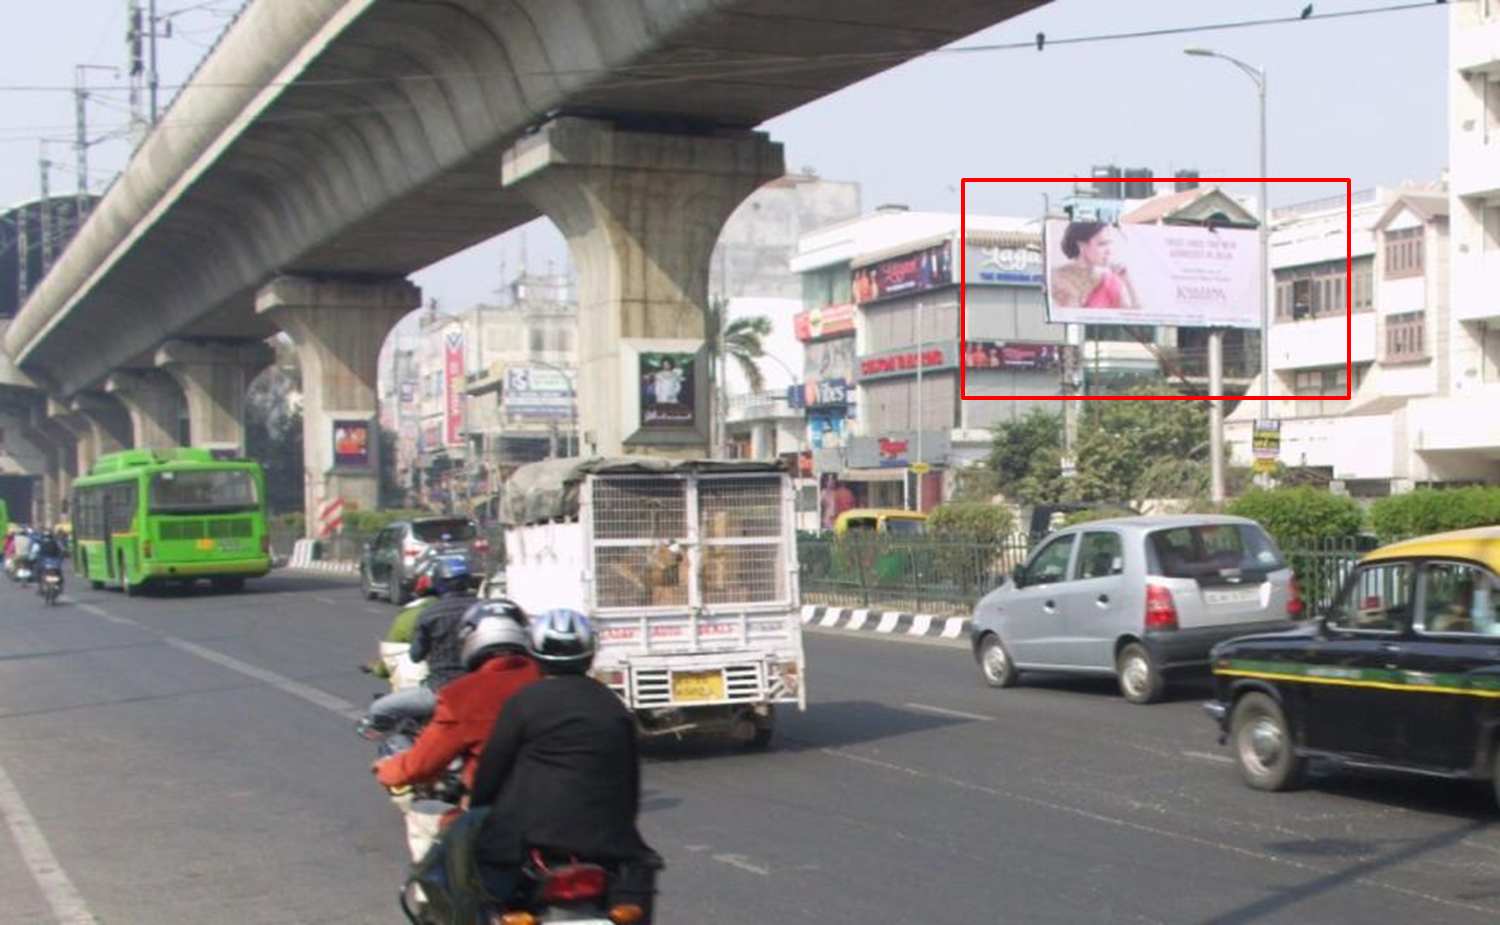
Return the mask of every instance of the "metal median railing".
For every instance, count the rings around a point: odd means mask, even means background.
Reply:
[[[1020,539],[991,543],[863,536],[840,538],[803,536],[798,541],[802,602],[813,605],[867,608],[939,615],[968,615],[980,598],[995,588],[1027,557],[1030,548]],[[1282,551],[1297,577],[1298,589],[1308,615],[1320,614],[1330,606],[1345,579],[1369,545],[1352,538]]]

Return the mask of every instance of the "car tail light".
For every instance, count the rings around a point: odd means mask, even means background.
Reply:
[[[409,542],[403,546],[403,555],[408,559],[413,559],[421,553],[421,547],[417,544]]]
[[[1162,586],[1148,585],[1146,591],[1145,628],[1149,630],[1178,630],[1178,617],[1173,596],[1169,589]]]
[[[477,538],[473,544],[473,548],[476,552],[483,553],[487,553],[490,551],[491,545],[487,539],[483,538]]]
[[[601,868],[589,865],[577,865],[559,869],[546,879],[542,887],[540,898],[542,902],[572,902],[598,898],[604,894],[606,887],[606,872]]]
[[[1288,590],[1288,596],[1286,604],[1286,614],[1293,619],[1297,619],[1303,616],[1305,608],[1300,596],[1300,591],[1295,574],[1289,579]]]

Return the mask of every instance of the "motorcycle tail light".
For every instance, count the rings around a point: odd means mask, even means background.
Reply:
[[[473,547],[476,552],[483,553],[489,553],[491,546],[488,540],[484,538],[478,538],[473,542]]]
[[[631,925],[644,919],[645,915],[644,909],[640,906],[635,904],[625,904],[611,907],[608,914],[609,921],[617,925]]]
[[[535,925],[539,921],[531,913],[523,911],[509,912],[501,916],[499,920],[500,925]]]
[[[599,867],[579,865],[560,869],[550,876],[543,884],[540,896],[541,902],[573,902],[597,898],[605,893],[607,877],[605,871]]]

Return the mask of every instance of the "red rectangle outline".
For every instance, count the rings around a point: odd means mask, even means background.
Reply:
[[[961,400],[1056,400],[1060,401],[1079,400],[1228,400],[1241,401],[1330,400],[1340,396],[1222,396],[1200,395],[1146,396],[1049,395],[969,396],[967,392],[965,357],[962,348],[966,327],[966,216],[967,183],[1078,183],[1082,177],[1061,178],[960,178],[960,328],[958,332],[960,347],[959,361]],[[1345,183],[1346,189],[1346,389],[1345,401],[1352,397],[1352,178],[1194,178],[1201,184],[1281,182]],[[1171,178],[1110,178],[1108,182],[1171,182]],[[1269,328],[1261,335],[1269,342]],[[1268,320],[1271,327],[1276,323],[1274,316]]]

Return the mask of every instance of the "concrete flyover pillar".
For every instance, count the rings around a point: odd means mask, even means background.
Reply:
[[[99,456],[131,448],[133,437],[129,416],[120,402],[102,393],[82,392],[73,397],[70,407],[82,420],[91,432],[95,462]]]
[[[180,389],[188,411],[190,443],[196,448],[244,450],[244,412],[246,391],[253,378],[274,361],[274,349],[260,341],[203,342],[178,340],[168,342],[159,348],[155,357],[156,366],[171,377]]]
[[[604,454],[645,453],[674,456],[706,455],[709,443],[709,401],[704,339],[704,319],[711,254],[724,222],[743,199],[765,182],[784,173],[782,148],[761,132],[713,130],[697,134],[670,134],[618,129],[605,122],[567,117],[552,121],[505,152],[501,178],[555,222],[567,239],[578,271],[580,319],[579,372],[580,420],[588,451]],[[690,355],[694,355],[691,376],[680,375]]]
[[[71,438],[74,449],[73,458],[74,462],[73,471],[78,476],[87,475],[102,452],[93,427],[82,413],[74,409],[71,402],[48,398],[46,414],[51,423],[61,429]]]
[[[183,404],[183,391],[169,374],[158,370],[129,371],[115,372],[104,381],[104,391],[117,399],[125,408],[130,420],[134,447],[152,449],[170,449],[179,446],[178,425]]]
[[[47,405],[43,401],[32,408],[30,430],[41,444],[49,448],[43,480],[43,513],[48,523],[55,523],[63,518],[71,492],[73,479],[78,475],[77,439],[72,432],[49,416]]]
[[[378,509],[380,472],[377,373],[380,350],[387,335],[404,316],[421,304],[420,289],[403,278],[380,281],[343,281],[281,276],[263,288],[257,296],[257,312],[263,314],[294,340],[301,369],[303,396],[305,490],[304,501],[309,535],[315,530],[319,505],[327,499],[342,498],[345,504],[369,511]]]

